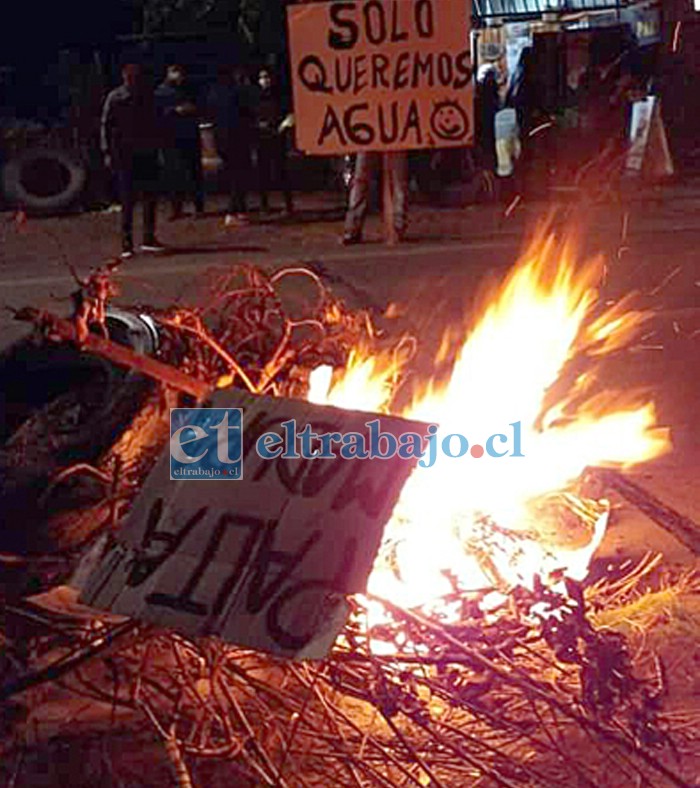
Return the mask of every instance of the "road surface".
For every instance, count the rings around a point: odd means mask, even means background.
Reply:
[[[522,206],[508,217],[494,205],[447,211],[424,207],[414,208],[408,242],[394,248],[383,245],[377,217],[368,222],[365,245],[344,248],[338,242],[342,229],[338,202],[325,194],[302,198],[300,215],[290,222],[274,219],[238,229],[225,228],[220,215],[160,224],[160,239],[171,247],[166,256],[138,256],[122,265],[118,278],[122,291],[119,304],[195,303],[205,297],[203,289],[207,271],[246,261],[270,268],[307,262],[322,266],[335,292],[356,307],[374,307],[379,314],[392,302],[405,306],[404,313],[393,324],[398,335],[406,329],[420,338],[421,350],[416,363],[420,373],[430,375],[430,362],[446,326],[461,325],[485,281],[498,280],[517,258],[530,227],[548,213],[545,205]],[[603,368],[603,385],[638,386],[652,390],[659,405],[660,420],[671,427],[675,450],[671,456],[643,469],[640,478],[667,501],[700,523],[700,497],[693,487],[700,465],[700,312],[700,188],[672,188],[624,205],[603,205],[587,210],[568,205],[568,226],[578,228],[585,255],[604,254],[608,271],[600,299],[613,303],[635,291],[637,305],[655,311],[642,339],[630,350],[616,356]],[[68,296],[74,288],[67,261],[82,272],[113,257],[118,250],[118,213],[102,213],[18,221],[10,214],[0,215],[0,306],[47,306],[64,314],[69,308]],[[26,331],[26,327],[13,321],[10,311],[0,313],[1,345],[7,345]],[[682,560],[689,558],[667,535],[652,527],[654,544]],[[612,554],[629,538],[612,528],[608,546]],[[638,546],[644,546],[649,525],[645,520],[643,534]]]

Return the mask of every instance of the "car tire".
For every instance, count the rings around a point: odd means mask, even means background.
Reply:
[[[66,210],[74,204],[83,192],[86,183],[87,175],[85,166],[71,153],[59,149],[35,148],[23,152],[18,156],[9,160],[2,169],[2,191],[7,201],[13,206],[32,212],[48,212]]]

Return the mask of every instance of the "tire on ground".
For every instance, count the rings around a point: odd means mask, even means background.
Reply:
[[[34,148],[26,151],[6,163],[2,170],[2,190],[9,203],[26,210],[40,212],[57,211],[69,208],[80,196],[85,186],[87,173],[84,165],[72,154],[59,149]]]

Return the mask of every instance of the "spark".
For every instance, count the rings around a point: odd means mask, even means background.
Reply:
[[[675,26],[674,30],[671,53],[677,53],[679,49],[681,33],[682,23],[681,21],[678,21]]]
[[[518,205],[522,199],[521,195],[516,195],[505,211],[505,218],[509,217],[515,210]]]
[[[650,291],[649,295],[653,296],[658,294],[682,269],[682,267],[678,266],[669,273],[660,283],[660,284],[651,291]]]
[[[529,132],[528,137],[532,137],[541,132],[553,126],[555,124],[551,121],[549,121],[539,125]]]
[[[629,224],[629,212],[625,212],[623,218],[622,231],[622,235],[621,239],[623,242],[627,239]]]

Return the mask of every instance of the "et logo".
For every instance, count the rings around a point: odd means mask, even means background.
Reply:
[[[242,408],[172,408],[170,412],[170,480],[241,480],[243,476],[242,467]]]

